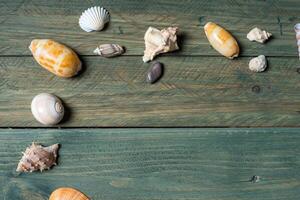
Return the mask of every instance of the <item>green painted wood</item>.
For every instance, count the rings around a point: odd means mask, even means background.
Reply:
[[[59,130],[29,129],[16,130],[2,129],[0,133],[0,180],[6,184],[0,190],[0,199],[27,200],[35,200],[48,199],[49,194],[56,188],[64,186],[79,188],[94,200],[106,200],[153,199],[166,200],[181,199],[230,200],[234,199],[245,200],[256,199],[289,200],[300,199],[299,187],[300,183],[300,153],[299,149],[300,139],[300,129],[276,129],[269,129],[83,129]],[[59,153],[59,164],[51,170],[43,173],[19,174],[15,172],[16,166],[21,156],[21,152],[33,141],[39,142],[46,145],[59,142],[61,146]],[[255,183],[249,181],[253,175],[260,176],[260,181]]]
[[[176,0],[171,1],[167,0],[140,1],[136,0],[107,0],[97,1],[91,0],[87,1],[77,0],[67,1],[49,0],[18,0],[10,1],[0,0],[0,41],[0,55],[30,55],[28,48],[30,41],[35,38],[51,38],[67,44],[83,55],[91,55],[95,45],[103,43],[118,43],[125,46],[127,50],[126,55],[143,55],[144,45],[143,37],[146,30],[149,26],[163,28],[172,25],[180,26],[181,33],[180,42],[181,50],[171,55],[220,55],[211,48],[203,32],[203,27],[206,22],[211,21],[217,22],[230,30],[240,43],[243,56],[252,56],[262,54],[270,56],[297,56],[297,49],[293,25],[300,21],[300,5],[299,0],[290,0],[280,1],[274,0],[260,1],[256,0],[246,1],[220,0],[209,1],[205,0],[201,1],[195,0],[186,1]],[[78,21],[81,12],[93,5],[105,6],[111,13],[111,22],[104,31],[97,33],[86,33],[79,28]],[[246,39],[246,34],[256,26],[266,29],[275,35],[267,45],[263,45],[251,42]]]
[[[38,94],[44,92],[52,93],[60,97],[67,107],[68,113],[65,121],[58,126],[65,127],[109,127],[116,126],[120,127],[165,126],[236,126],[241,127],[248,126],[252,127],[261,126],[299,126],[300,96],[299,90],[300,86],[299,62],[298,58],[278,58],[272,57],[268,58],[269,67],[265,73],[253,73],[249,71],[248,66],[249,58],[241,58],[234,61],[219,57],[175,57],[171,59],[167,57],[158,58],[165,66],[165,72],[163,78],[156,84],[150,85],[145,82],[145,78],[149,65],[141,63],[141,57],[120,57],[112,59],[107,59],[99,57],[82,57],[86,69],[79,76],[71,79],[63,79],[53,75],[39,66],[31,57],[7,58],[2,57],[0,61],[1,65],[0,70],[0,127],[37,127],[41,126],[33,117],[30,110],[30,104],[33,97]]]

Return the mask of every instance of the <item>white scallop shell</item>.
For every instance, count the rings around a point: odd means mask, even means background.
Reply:
[[[95,6],[84,11],[79,19],[79,24],[82,29],[87,32],[97,31],[101,31],[106,23],[109,22],[110,18],[109,12],[104,8],[103,7]]]
[[[59,123],[62,119],[64,115],[64,108],[62,103],[60,99],[55,96],[51,94],[45,93],[41,93],[33,98],[31,105],[31,111],[36,120],[45,125],[54,125]]]

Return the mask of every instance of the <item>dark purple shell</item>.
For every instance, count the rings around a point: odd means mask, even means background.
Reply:
[[[159,80],[161,77],[163,73],[163,64],[159,62],[155,62],[150,68],[148,71],[146,79],[147,82],[152,84]]]

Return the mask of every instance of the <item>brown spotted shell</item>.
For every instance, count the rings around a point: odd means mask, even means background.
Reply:
[[[52,193],[49,198],[49,200],[89,200],[89,199],[86,195],[75,189],[66,187],[61,187],[63,188],[59,188],[52,192]]]
[[[56,75],[60,77],[68,78],[76,75],[82,68],[82,64],[77,55],[73,50],[66,46],[62,44],[52,40],[48,39],[33,39],[29,47],[32,54],[35,59],[42,67]]]
[[[27,148],[26,149],[24,153],[23,151],[23,156],[19,162],[19,163],[16,170],[18,172],[31,172],[39,170],[41,171],[45,170],[50,169],[51,166],[56,165],[57,153],[59,146],[59,144],[55,144],[47,147],[44,147],[38,144],[34,143],[33,142],[31,146]]]

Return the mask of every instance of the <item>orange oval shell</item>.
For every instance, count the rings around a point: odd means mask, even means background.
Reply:
[[[211,22],[208,22],[204,27],[205,33],[210,43],[218,52],[227,57],[231,59],[238,56],[239,54],[239,46],[236,40],[228,31],[216,24]]]
[[[59,188],[52,192],[49,198],[49,200],[89,200],[89,198],[85,195],[79,191],[75,189],[72,188],[62,187],[63,188]]]
[[[36,61],[44,68],[58,76],[66,78],[71,77],[77,74],[81,69],[81,62],[78,57],[76,53],[71,49],[62,44],[49,39],[36,39],[31,42],[29,47]]]

